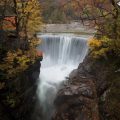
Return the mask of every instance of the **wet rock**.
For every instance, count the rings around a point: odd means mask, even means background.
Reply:
[[[83,62],[78,67],[78,69],[73,70],[70,75],[68,81],[69,84],[66,85],[59,91],[55,100],[55,103],[56,109],[54,113],[53,118],[52,120],[98,120],[102,119],[101,120],[109,119],[110,117],[109,108],[108,106],[109,98],[105,96],[107,96],[110,90],[110,85],[109,83],[112,78],[114,81],[113,73],[115,73],[113,68],[111,64],[108,63],[112,61],[107,61],[104,59],[97,60],[93,59],[88,55]],[[109,75],[110,77],[110,78],[108,77]]]
[[[78,69],[72,71],[69,77],[69,79],[70,83],[64,87],[59,91],[55,100],[55,103],[56,109],[53,116],[52,120],[99,120],[99,112],[98,107],[97,94],[95,81],[96,81],[95,77],[92,75],[88,73],[90,73],[89,68],[88,64],[86,69],[86,67],[84,61],[78,68]]]

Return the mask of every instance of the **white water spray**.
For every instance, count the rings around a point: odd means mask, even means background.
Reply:
[[[40,38],[42,38],[43,42],[42,43],[39,47],[39,49],[43,51],[44,55],[43,60],[41,63],[41,67],[40,78],[38,87],[38,91],[37,91],[41,106],[43,110],[43,114],[44,114],[42,119],[45,120],[49,120],[52,113],[53,107],[53,102],[56,94],[59,88],[60,83],[66,80],[66,77],[68,77],[70,72],[78,66],[80,62],[82,62],[87,52],[88,48],[86,42],[87,38],[82,37],[78,37],[69,35],[41,35]]]

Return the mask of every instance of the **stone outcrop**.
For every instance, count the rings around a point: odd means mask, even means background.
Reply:
[[[92,61],[89,65],[88,58],[89,59],[88,57],[83,63],[79,65],[78,69],[72,71],[72,72],[69,77],[68,83],[59,91],[55,101],[56,110],[53,116],[52,120],[99,120],[99,114],[98,103],[96,87],[96,80],[95,76],[94,76],[89,72],[91,72],[90,68],[91,69],[90,65],[92,65]],[[88,61],[86,61],[87,59]]]
[[[120,118],[119,111],[120,105],[119,107],[120,95],[119,97],[120,89],[119,90],[120,82],[120,71],[116,72],[119,68],[119,66],[120,58],[118,57],[109,56],[109,58],[105,58],[95,59],[87,55],[84,61],[79,65],[77,69],[72,71],[72,72],[69,76],[67,83],[60,89],[56,97],[55,102],[56,109],[53,115],[52,120],[119,120]]]

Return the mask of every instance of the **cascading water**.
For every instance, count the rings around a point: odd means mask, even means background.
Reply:
[[[86,42],[87,38],[81,37],[77,37],[73,35],[40,35],[39,37],[43,40],[41,45],[38,48],[43,51],[44,55],[43,60],[41,64],[41,70],[37,93],[40,101],[40,106],[41,104],[43,114],[42,119],[43,120],[50,120],[51,115],[54,109],[53,102],[57,92],[61,83],[66,80],[66,78],[73,69],[77,68],[78,64],[83,61],[88,49]]]

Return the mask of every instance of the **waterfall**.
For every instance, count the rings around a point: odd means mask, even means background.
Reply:
[[[78,66],[80,62],[82,62],[87,52],[88,48],[86,43],[87,39],[86,37],[82,37],[73,35],[64,35],[60,34],[62,35],[42,35],[38,36],[42,39],[42,43],[39,45],[38,49],[42,50],[43,52],[43,60],[41,63],[41,69],[40,76],[39,80],[37,93],[40,101],[40,106],[41,104],[43,114],[42,119],[43,120],[50,120],[50,117],[54,109],[53,102],[55,98],[55,96],[58,90],[61,83],[66,80],[66,77],[68,77],[70,72]]]

